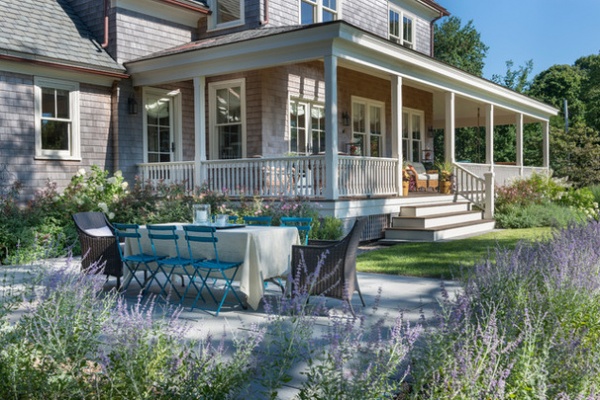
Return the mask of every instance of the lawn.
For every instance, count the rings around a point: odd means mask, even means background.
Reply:
[[[377,250],[370,251],[357,256],[357,268],[360,272],[381,273],[397,275],[450,279],[458,278],[464,268],[470,268],[477,262],[494,253],[494,249],[498,246],[512,249],[520,240],[537,240],[549,237],[552,228],[533,228],[529,229],[513,229],[499,230],[480,236],[469,238],[441,242],[413,243],[403,243]]]

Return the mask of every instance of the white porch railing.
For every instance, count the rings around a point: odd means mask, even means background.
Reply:
[[[454,188],[455,194],[463,197],[480,208],[484,210],[486,205],[486,184],[485,180],[462,166],[454,163]]]
[[[297,197],[320,198],[324,196],[327,185],[325,170],[325,155],[311,156],[223,160],[211,160],[202,162],[202,167],[206,174],[204,182],[210,191],[226,192],[231,196]],[[363,197],[398,194],[397,160],[382,158],[339,156],[338,165],[338,181],[339,195],[343,197]],[[144,182],[163,182],[167,184],[185,182],[187,191],[192,191],[197,184],[194,178],[194,161],[169,163],[148,163],[139,165],[140,174]]]
[[[527,167],[523,166],[494,164],[493,170],[495,174],[495,180],[496,184],[501,186],[506,185],[518,178],[529,178],[533,173],[546,174],[550,173],[547,168],[539,167]],[[458,163],[461,167],[473,174],[483,179],[486,172],[490,172],[491,168],[489,164],[461,163]]]
[[[191,192],[196,185],[194,174],[194,161],[184,161],[185,162],[150,163],[138,164],[139,174],[143,182],[150,182],[154,184],[163,183],[165,184],[184,183],[187,191]]]

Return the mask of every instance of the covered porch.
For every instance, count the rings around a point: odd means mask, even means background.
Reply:
[[[549,164],[549,118],[558,112],[554,108],[439,62],[429,57],[367,33],[342,21],[314,26],[279,30],[260,29],[242,43],[233,35],[214,42],[199,42],[128,63],[136,88],[165,87],[172,93],[192,93],[180,99],[194,132],[180,130],[179,143],[171,147],[184,149],[166,161],[137,163],[138,173],[145,182],[186,182],[189,190],[202,185],[213,191],[225,191],[231,196],[297,197],[329,202],[331,215],[344,218],[360,215],[382,215],[402,203],[402,161],[431,162],[435,135],[443,134],[443,158],[453,163],[455,196],[467,199],[493,216],[493,186],[518,176],[524,177],[536,172],[547,172]],[[233,156],[220,148],[219,95],[212,88],[232,81],[243,82],[235,93],[240,99],[239,112],[232,118],[241,122],[234,133]],[[293,98],[322,107],[320,136],[307,139],[303,146],[294,142],[298,136],[291,110]],[[456,159],[456,128],[480,126],[485,130],[485,163],[466,163]],[[511,165],[500,165],[494,161],[494,131],[498,125],[512,125],[516,134],[516,151]],[[537,124],[542,135],[540,165],[526,165],[523,156],[525,124]],[[349,212],[346,204],[359,200],[361,209]],[[377,114],[377,118],[365,116],[365,109]],[[350,148],[358,143],[360,152]]]

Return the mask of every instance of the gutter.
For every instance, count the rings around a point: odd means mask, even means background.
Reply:
[[[52,62],[36,60],[20,57],[0,54],[0,60],[3,60],[17,62],[24,62],[39,66],[56,68],[57,69],[85,73],[110,77],[121,79],[127,79],[131,76],[125,73],[97,70],[85,67],[81,67],[56,63]]]

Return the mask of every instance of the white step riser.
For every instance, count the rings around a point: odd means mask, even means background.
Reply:
[[[400,213],[401,216],[412,217],[421,217],[439,214],[445,214],[455,212],[461,212],[469,210],[469,203],[457,203],[455,204],[441,205],[433,207],[406,206],[401,208]]]
[[[442,217],[419,218],[413,219],[393,218],[393,227],[402,228],[418,228],[422,229],[440,227],[446,225],[450,225],[480,220],[482,217],[481,213],[477,212],[477,213],[450,215]]]
[[[386,230],[385,235],[385,240],[414,241],[437,241],[462,236],[474,234],[481,234],[491,232],[495,226],[495,222],[492,221],[468,226],[434,231],[416,231],[410,230],[404,231],[390,230]]]

